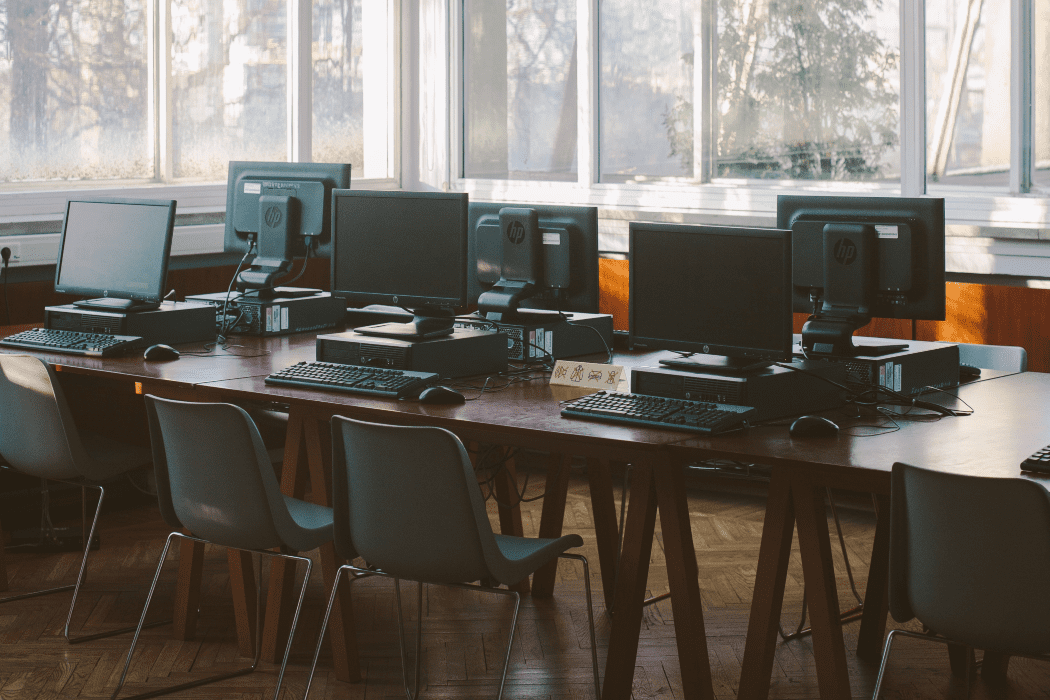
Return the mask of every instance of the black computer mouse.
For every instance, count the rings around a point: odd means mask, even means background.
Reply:
[[[432,386],[422,391],[419,396],[420,403],[427,404],[461,404],[465,403],[465,398],[462,394],[455,390],[444,386]]]
[[[789,433],[791,437],[803,438],[814,437],[829,437],[834,436],[838,433],[839,429],[838,425],[829,419],[819,416],[802,416],[794,421],[789,428]]]
[[[174,360],[180,358],[180,353],[174,348],[168,345],[162,344],[156,344],[147,348],[143,355],[144,359],[157,361],[164,360]]]

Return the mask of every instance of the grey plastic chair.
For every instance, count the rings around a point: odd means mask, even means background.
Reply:
[[[889,587],[889,611],[898,623],[917,619],[930,631],[929,635],[893,629],[888,635],[873,697],[878,698],[893,639],[900,635],[965,646],[1007,656],[1024,656],[1050,660],[1050,508],[1050,494],[1042,484],[1022,478],[1007,479],[940,473],[896,462],[892,470]]]
[[[423,583],[440,584],[513,596],[515,603],[498,698],[504,690],[520,601],[518,592],[496,588],[499,584],[514,585],[557,556],[582,562],[587,600],[595,693],[600,698],[600,690],[588,564],[585,558],[565,551],[583,544],[578,534],[552,539],[536,539],[493,534],[470,460],[458,437],[441,428],[379,425],[338,417],[332,419],[335,546],[340,557],[351,561],[358,555],[368,562],[368,570],[348,565],[340,568],[326,611],[306,691],[308,696],[322,641],[343,569],[359,575],[374,574],[416,581],[419,610],[416,641],[415,690],[409,686],[399,583],[395,585],[398,607],[399,635],[406,697],[414,699],[420,691],[420,675]],[[479,580],[481,585],[464,585]]]
[[[1018,372],[1023,372],[1027,370],[1027,353],[1024,347],[960,343],[956,343],[959,347],[959,363],[985,369]]]
[[[161,515],[173,531],[169,534],[119,681],[111,696],[115,700],[124,684],[148,608],[174,537],[258,554],[256,619],[259,623],[261,598],[259,591],[262,555],[287,559],[305,564],[305,572],[273,698],[279,695],[295,631],[312,568],[310,559],[288,553],[309,551],[333,539],[332,509],[282,494],[258,430],[245,410],[229,404],[191,403],[146,396],[146,400]],[[250,667],[134,696],[144,698],[175,692],[250,673],[257,668],[261,651],[261,632],[257,635],[255,660]],[[183,527],[192,535],[181,534]]]
[[[149,449],[120,442],[92,432],[78,430],[54,371],[47,363],[32,355],[0,355],[0,454],[8,468],[23,474],[81,486],[84,550],[76,583],[2,598],[0,604],[70,590],[74,591],[64,628],[64,635],[68,642],[75,643],[117,635],[136,628],[129,627],[76,637],[70,636],[70,627],[79,594],[86,577],[90,546],[96,530],[105,494],[104,483],[120,475],[148,464],[151,458]],[[86,492],[88,488],[98,490],[99,496],[91,526],[87,528],[87,503]],[[43,520],[50,521],[46,509]]]

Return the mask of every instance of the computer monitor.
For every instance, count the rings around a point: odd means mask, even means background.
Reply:
[[[888,354],[906,349],[906,344],[855,347],[851,334],[874,317],[908,319],[943,320],[945,316],[945,234],[944,199],[936,198],[811,196],[778,196],[777,226],[792,230],[794,312],[813,314],[803,328],[803,347],[807,355],[828,355],[843,356]]]
[[[455,310],[467,305],[468,195],[464,193],[336,190],[333,194],[333,241],[331,261],[331,287],[333,295],[344,297],[351,306],[381,304],[405,307],[412,311],[415,319],[405,324],[392,323],[356,328],[356,332],[417,340],[449,334],[453,331]]]
[[[96,298],[74,302],[80,307],[129,312],[157,308],[163,299],[177,203],[173,200],[101,199],[69,199],[64,219],[54,286],[56,292]]]
[[[597,207],[491,203],[470,203],[470,246],[470,302],[477,302],[481,311],[494,320],[508,321],[518,309],[541,309],[562,312],[599,313]]]
[[[246,254],[254,241],[256,255],[249,268],[238,274],[238,289],[271,290],[279,276],[288,272],[295,257],[329,257],[331,244],[331,193],[334,188],[349,188],[351,166],[347,164],[261,162],[229,162],[224,251]]]
[[[693,354],[687,357],[662,363],[673,367],[705,372],[744,373],[764,367],[776,361],[792,360],[791,265],[791,231],[772,229],[631,222],[629,229],[630,262],[629,291],[629,334],[631,345],[640,344],[651,348]]]

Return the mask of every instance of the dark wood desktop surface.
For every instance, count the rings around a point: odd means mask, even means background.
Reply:
[[[975,408],[975,415],[928,422],[901,422],[901,430],[871,437],[852,436],[851,421],[833,413],[844,429],[835,439],[790,439],[786,426],[767,426],[725,436],[698,439],[682,433],[560,418],[558,402],[581,392],[548,386],[544,380],[518,384],[459,406],[427,406],[412,402],[265,385],[264,377],[275,369],[314,357],[312,335],[262,339],[236,337],[233,351],[262,356],[225,359],[184,356],[176,362],[145,362],[138,356],[103,360],[52,354],[41,356],[66,371],[141,381],[143,391],[185,398],[272,401],[291,406],[286,471],[311,472],[323,481],[322,425],[333,414],[397,423],[441,425],[468,439],[588,456],[596,477],[592,483],[597,529],[616,529],[610,484],[603,484],[601,460],[633,461],[632,488],[614,604],[615,610],[603,698],[629,698],[656,513],[660,513],[668,562],[685,696],[712,696],[697,577],[697,564],[685,504],[681,470],[668,466],[707,457],[725,457],[774,466],[739,697],[766,697],[786,562],[794,524],[798,521],[805,579],[812,593],[815,650],[822,697],[848,697],[849,691],[822,491],[825,485],[879,493],[881,506],[875,554],[887,551],[888,473],[894,460],[983,475],[1016,476],[1021,459],[1050,441],[1050,415],[1039,409],[1050,401],[1050,375],[1027,372],[961,387],[958,394]],[[873,557],[861,641],[869,655],[881,647],[885,619],[885,555]],[[647,355],[618,356],[616,361],[632,365],[650,361]],[[561,458],[552,460],[555,482],[563,473]],[[548,521],[545,537],[562,526]],[[606,579],[607,558],[602,556],[602,576]]]

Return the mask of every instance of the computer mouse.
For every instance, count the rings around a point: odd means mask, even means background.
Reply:
[[[789,433],[791,437],[805,438],[812,437],[829,437],[834,436],[838,433],[839,429],[838,425],[829,419],[819,416],[802,416],[794,421],[789,428]]]
[[[465,403],[465,398],[462,394],[455,390],[444,386],[432,386],[422,391],[419,396],[420,403],[427,404],[461,404]]]
[[[174,348],[165,344],[156,344],[147,348],[143,355],[144,359],[156,361],[165,360],[174,360],[180,358],[180,353]]]

